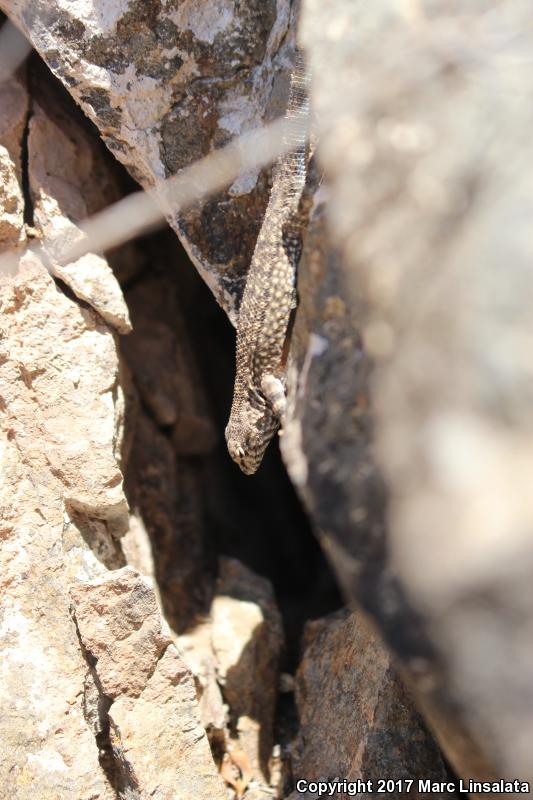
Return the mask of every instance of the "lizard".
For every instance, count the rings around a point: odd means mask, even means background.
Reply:
[[[302,247],[302,238],[305,221],[301,215],[300,201],[306,180],[306,171],[309,154],[308,141],[309,114],[308,79],[302,52],[296,50],[285,117],[291,124],[286,142],[291,149],[276,161],[271,192],[248,272],[237,323],[236,374],[230,417],[225,432],[229,454],[245,474],[250,475],[257,471],[269,443],[284,420],[286,403],[285,392],[285,369],[291,315],[296,307],[296,270]]]

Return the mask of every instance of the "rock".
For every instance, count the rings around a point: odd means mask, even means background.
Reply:
[[[2,519],[1,582],[3,619],[0,633],[3,673],[0,695],[2,751],[0,757],[0,780],[18,800],[38,797],[88,800],[95,797],[111,800],[116,796],[99,757],[99,748],[89,713],[85,717],[84,686],[88,672],[70,614],[69,583],[100,574],[105,569],[65,511],[83,507],[87,521],[96,520],[106,531],[127,526],[127,508],[114,449],[122,411],[117,356],[112,333],[92,310],[81,308],[59,291],[43,265],[28,256],[18,277],[4,280],[1,288],[2,324],[2,354],[0,360],[0,403],[2,410]]]
[[[214,651],[213,640],[213,624],[210,615],[205,620],[201,620],[187,631],[180,634],[177,638],[177,646],[181,655],[194,676],[197,686],[200,717],[214,751],[224,753],[227,742],[227,707],[224,703],[217,678],[217,659]]]
[[[21,153],[28,110],[28,98],[26,90],[21,82],[13,79],[0,83],[0,107],[1,111],[0,126],[0,252],[24,246],[26,235],[24,225],[24,201],[22,185]]]
[[[158,601],[159,605],[162,605],[158,596],[158,589],[155,579],[155,566],[149,537],[142,520],[134,514],[130,514],[129,528],[120,541],[127,563],[138,572],[152,580],[154,592]]]
[[[61,494],[69,510],[81,512],[106,523],[117,533],[128,528],[127,506],[122,487],[122,476],[117,464],[116,439],[123,413],[118,376],[118,360],[112,335],[93,311],[79,307],[60,292],[41,264],[34,258],[12,284],[4,284],[2,291],[2,312],[5,323],[3,348],[4,364],[3,396],[8,415],[6,433],[16,442],[22,439],[26,453],[22,456],[38,485],[48,485]],[[91,444],[91,469],[87,471],[87,448]]]
[[[94,179],[95,174],[106,175],[102,156],[97,143],[71,118],[64,113],[51,87],[44,82],[40,84],[44,97],[39,94],[41,104],[47,99],[46,110],[34,99],[28,134],[29,182],[33,203],[34,223],[43,240],[53,274],[64,281],[80,299],[88,303],[111,325],[120,333],[128,333],[131,329],[128,311],[119,285],[106,259],[92,252],[69,264],[62,264],[56,258],[56,250],[64,246],[65,241],[75,241],[83,235],[76,224],[91,214],[101,210],[110,200],[118,197],[117,187],[107,185]]]
[[[24,204],[21,187],[17,179],[15,165],[7,149],[0,144],[0,252],[21,246],[25,241],[24,219],[23,214]]]
[[[387,652],[360,612],[351,613],[345,610],[306,624],[303,643],[303,656],[296,678],[296,697],[300,722],[300,730],[292,751],[292,769],[295,786],[298,781],[339,780],[372,782],[373,790],[360,792],[357,796],[364,799],[378,796],[379,781],[389,778],[400,781],[407,779],[414,781],[409,795],[415,797],[451,797],[456,793],[437,794],[418,791],[418,779],[441,781],[453,780],[446,770],[438,749],[423,723],[393,666]],[[392,798],[405,797],[405,790],[387,788],[386,796]],[[349,797],[348,792],[337,792],[334,797]]]
[[[129,325],[122,295],[105,260],[81,259],[63,279],[98,310],[76,298],[62,282],[56,282],[33,251],[22,257],[19,274],[1,282],[2,346],[0,357],[0,407],[2,411],[2,539],[1,563],[2,621],[0,632],[3,678],[0,690],[1,734],[0,779],[19,800],[31,797],[111,800],[118,796],[176,798],[227,797],[201,726],[194,678],[177,653],[159,611],[153,588],[131,568],[123,568],[128,556],[149,572],[152,568],[141,518],[134,516],[124,552],[119,539],[131,523],[121,473],[132,447],[131,423],[142,417],[131,378],[118,359],[116,337],[104,318],[124,331]],[[77,232],[76,221],[93,212],[117,190],[114,173],[108,173],[97,146],[47,87],[38,93],[42,107],[30,101],[33,112],[27,146],[34,208],[25,209],[51,244],[54,230]],[[181,513],[190,513],[192,499],[189,482],[181,479]],[[123,382],[132,413],[125,427]],[[16,182],[18,162],[9,155],[11,175]],[[42,85],[36,75],[31,87]]]
[[[191,345],[191,334],[184,321],[180,301],[180,287],[175,278],[174,270],[168,267],[168,252],[178,256],[176,239],[171,235],[163,239],[169,246],[169,250],[152,242],[144,250],[151,269],[125,291],[135,331],[120,342],[142,404],[133,423],[133,442],[128,473],[128,496],[152,543],[156,575],[167,620],[175,633],[182,633],[199,622],[209,611],[216,563],[205,520],[205,491],[202,484],[203,460],[188,458],[190,454],[203,456],[208,438],[214,439],[213,424],[209,416],[204,388],[195,366]],[[185,424],[190,445],[186,454],[176,445],[177,435]],[[198,420],[198,427],[187,427],[190,419]]]
[[[243,131],[256,127],[283,109],[291,35],[289,30],[290,4],[287,0],[248,0],[238,6],[227,0],[210,0],[199,7],[188,0],[175,9],[152,1],[117,0],[110,6],[102,1],[87,7],[61,0],[51,8],[47,0],[38,0],[26,8],[14,0],[3,0],[2,9],[17,23],[96,126],[109,147],[139,183],[157,191],[163,180]],[[266,173],[241,176],[230,188],[171,221],[196,266],[201,270],[220,303],[235,318],[236,305],[242,291],[242,278],[248,266],[267,199]]]
[[[77,626],[83,646],[94,662],[99,684],[104,694],[113,700],[122,695],[139,697],[170,642],[169,633],[163,630],[154,591],[148,582],[129,566],[94,581],[80,584],[71,589]]]
[[[245,789],[249,795],[256,798],[271,796],[274,777],[270,770],[273,745],[273,726],[276,707],[280,657],[283,641],[281,621],[270,583],[247,568],[236,559],[220,558],[219,575],[208,618],[178,636],[177,646],[194,674],[200,691],[200,707],[202,720],[215,751],[224,755],[221,766],[223,778],[241,794]]]
[[[0,120],[0,141],[7,150],[14,164],[17,181],[22,184],[22,146],[29,109],[29,99],[27,91],[21,79],[17,78],[12,78],[0,83],[0,106],[2,113]]]
[[[172,643],[159,614],[155,595],[148,581],[130,567],[109,574],[98,580],[78,584],[71,591],[78,630],[90,664],[94,664],[98,687],[103,695],[112,701],[108,709],[110,743],[118,765],[121,793],[133,792],[140,798],[155,797],[189,800],[190,796],[223,799],[226,795],[222,782],[216,773],[205,732],[200,726],[193,678]]]
[[[213,647],[217,660],[218,679],[230,711],[230,727],[240,750],[245,754],[253,775],[264,782],[269,783],[269,762],[272,754],[274,717],[276,705],[280,655],[283,644],[282,626],[270,583],[256,575],[233,558],[220,560],[220,572],[212,607],[212,626]]]
[[[531,72],[521,54],[532,49],[528,2],[504,2],[489,13],[479,7],[451,10],[425,1],[394,11],[386,0],[371,4],[304,0],[302,37],[313,71],[312,95],[319,135],[318,153],[326,178],[327,228],[317,199],[314,225],[300,271],[302,305],[295,331],[293,376],[290,381],[292,438],[284,439],[289,465],[347,593],[372,615],[399,661],[455,769],[466,778],[533,778],[527,743],[533,739],[531,664],[532,508],[529,485],[530,457],[526,445],[531,427],[531,373],[527,342],[531,341],[531,245],[524,221],[530,217],[533,194],[531,162],[531,105],[514,98],[530,96]],[[504,44],[497,37],[502,28],[509,32]]]

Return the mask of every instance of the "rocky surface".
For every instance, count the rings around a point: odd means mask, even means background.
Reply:
[[[216,558],[207,533],[203,485],[204,466],[202,460],[193,458],[212,446],[214,434],[201,386],[194,373],[192,357],[177,296],[177,288],[170,274],[161,272],[160,253],[148,251],[152,269],[144,274],[125,292],[134,327],[134,333],[121,340],[121,348],[131,372],[133,385],[141,402],[133,400],[130,405],[132,440],[127,477],[128,497],[136,518],[148,532],[154,556],[155,572],[166,617],[172,629],[182,634],[209,612]],[[184,453],[175,445],[184,431],[190,439]]]
[[[32,75],[33,96],[39,99],[31,102],[27,145],[28,151],[28,180],[32,206],[31,211],[36,232],[42,240],[47,257],[47,265],[54,275],[64,281],[76,295],[97,310],[104,320],[121,333],[129,333],[131,329],[128,311],[118,283],[106,259],[100,255],[90,253],[72,263],[60,264],[55,258],[55,250],[66,241],[74,241],[82,235],[76,224],[120,197],[119,189],[104,159],[99,144],[77,122],[72,120],[52,85],[33,70]]]
[[[115,0],[87,5],[61,0],[52,6],[45,0],[28,5],[17,0],[2,0],[0,6],[21,29],[97,127],[110,149],[142,186],[156,190],[162,181],[196,159],[228,142],[233,136],[257,126],[274,115],[282,113],[290,61],[289,0],[248,0],[239,4],[225,0],[211,0],[199,6],[191,0],[179,4],[145,0]],[[220,302],[233,318],[267,199],[267,173],[242,176],[225,192],[170,222]]]
[[[128,328],[127,311],[117,283],[104,259],[73,264],[71,287],[90,286],[89,303],[78,299],[64,283],[56,282],[36,255],[26,254],[16,277],[3,277],[0,288],[1,314],[0,403],[2,431],[2,547],[1,551],[2,619],[0,638],[3,676],[0,691],[2,753],[0,759],[0,779],[14,797],[101,799],[121,796],[175,798],[178,785],[182,797],[227,797],[199,718],[194,678],[174,648],[159,612],[153,589],[132,569],[121,570],[128,557],[149,571],[152,561],[141,520],[131,523],[121,473],[132,445],[132,424],[137,404],[133,382],[119,362],[116,333],[105,320]],[[25,211],[35,217],[31,235],[72,224],[87,211],[107,203],[107,190],[116,190],[113,174],[98,156],[98,143],[76,124],[74,112],[64,118],[56,94],[38,94],[47,111],[18,83],[13,91],[1,94],[10,101],[7,108],[32,109],[28,138],[16,115],[0,114],[7,135],[0,142],[8,156],[19,203],[23,201],[22,179],[25,169],[34,202]],[[125,394],[133,413],[125,427]],[[127,532],[125,549],[117,538]]]
[[[526,0],[452,10],[445,4],[304,0],[302,37],[313,69],[312,90],[324,183],[317,194],[299,276],[299,303],[289,364],[289,415],[282,445],[285,461],[348,597],[361,604],[380,629],[455,769],[466,778],[531,778],[531,599],[530,404],[531,184],[530,13]],[[106,257],[90,256],[60,270],[54,258],[54,238],[79,236],[78,222],[121,195],[89,137],[44,93],[36,103],[19,78],[2,85],[0,124],[0,248],[19,248],[29,236],[46,238],[46,265],[62,280],[55,283],[38,258],[27,256],[20,275],[3,285],[2,393],[4,437],[3,660],[3,779],[24,799],[36,785],[44,797],[112,797],[121,783],[141,795],[173,780],[165,713],[177,714],[177,684],[184,687],[185,726],[203,745],[194,777],[179,771],[180,786],[208,796],[220,786],[198,719],[208,728],[213,746],[231,749],[221,769],[238,794],[265,795],[267,772],[279,632],[274,613],[264,627],[270,590],[227,563],[213,601],[214,549],[207,540],[206,458],[216,443],[210,413],[194,376],[185,327],[167,277],[144,273],[142,259],[125,257],[118,266],[138,333],[122,349],[132,374],[118,361],[115,332],[129,330],[128,313]],[[154,189],[169,175],[280,109],[293,35],[286,3],[139,4],[133,1],[81,4],[0,0],[98,127],[108,146],[144,186]],[[315,769],[373,775],[408,759],[440,775],[440,761],[375,639],[359,618],[342,617],[314,625],[297,684],[303,728],[296,747],[295,772],[316,779]],[[196,265],[232,320],[266,198],[265,174],[243,177],[228,190],[172,222]],[[156,576],[162,607],[197,676],[198,710],[189,673],[173,648],[143,579],[119,571],[130,558]],[[92,629],[99,611],[88,595],[105,596],[101,614],[116,621],[107,590],[127,593],[130,579],[136,585],[118,629],[130,620],[134,633],[105,640]],[[336,669],[362,714],[353,719],[337,694]],[[129,673],[130,645],[137,638],[148,661]],[[325,695],[337,733],[329,739],[318,710]],[[141,728],[144,719],[160,733],[148,756]],[[232,522],[240,518],[228,493],[219,504]],[[82,649],[70,613],[70,588],[77,603]],[[131,515],[121,484],[128,456]],[[256,668],[266,682],[260,695],[250,676]],[[148,603],[150,626],[137,626]],[[242,503],[253,527],[262,524]]]
[[[252,777],[268,784],[270,777],[270,760],[272,755],[274,718],[276,707],[280,657],[283,644],[283,633],[281,620],[270,583],[256,575],[234,559],[222,559],[211,612],[213,649],[217,662],[217,675],[224,699],[229,707],[231,737],[246,756]]]
[[[193,677],[171,642],[169,632],[162,623],[154,592],[147,580],[127,566],[94,581],[81,583],[71,589],[76,624],[88,663],[93,669],[95,681],[106,709],[110,747],[118,768],[118,790],[123,795],[130,793],[137,797],[186,798],[197,795],[222,799],[226,797],[222,780],[216,775],[205,731],[200,724]]]
[[[0,124],[0,251],[17,248],[24,245],[26,238],[26,232],[24,226],[24,201],[22,185],[21,151],[28,110],[28,97],[25,88],[21,82],[15,79],[11,79],[0,84],[0,107],[2,111]]]
[[[174,284],[175,292],[169,291],[170,275],[154,274],[155,259],[152,259],[152,275],[146,275],[126,292],[128,305],[134,322],[134,333],[121,341],[122,350],[134,376],[135,383],[141,399],[158,427],[170,430],[170,437],[177,454],[182,456],[201,455],[209,452],[214,446],[216,435],[213,424],[210,419],[206,399],[201,391],[190,343],[190,335],[187,330],[178,298],[179,286]]]
[[[68,583],[93,576],[102,570],[98,549],[85,544],[80,531],[69,519],[69,511],[75,509],[84,515],[89,538],[97,527],[111,551],[110,532],[127,528],[127,508],[114,447],[123,412],[118,377],[118,362],[112,333],[91,309],[82,309],[60,292],[41,263],[33,262],[9,285],[2,285],[2,373],[0,381],[3,414],[2,483],[2,654],[3,676],[0,692],[2,712],[2,782],[17,798],[34,797],[37,785],[43,797],[108,798],[115,796],[99,760],[99,748],[83,712],[83,687],[87,670],[69,612]],[[87,451],[91,450],[91,468],[87,471]]]
[[[361,799],[379,796],[379,782],[391,778],[396,781],[413,780],[410,797],[453,797],[454,793],[427,793],[418,791],[418,780],[451,781],[433,738],[426,729],[379,639],[360,612],[353,613],[343,610],[331,616],[308,623],[304,631],[303,654],[296,678],[296,696],[300,721],[299,733],[292,750],[292,770],[294,782],[345,779],[350,782],[364,781],[369,790],[356,794]],[[395,790],[384,784],[386,797],[399,798],[407,795],[397,784]],[[348,798],[350,793],[341,791],[334,794],[335,798]],[[297,791],[290,797],[294,800],[307,795]]]

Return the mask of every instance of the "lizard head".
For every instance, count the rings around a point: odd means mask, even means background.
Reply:
[[[268,407],[260,409],[247,406],[246,413],[232,414],[225,431],[227,445],[230,456],[238,465],[244,474],[250,475],[254,474],[260,465],[267,447],[278,426],[278,422]]]

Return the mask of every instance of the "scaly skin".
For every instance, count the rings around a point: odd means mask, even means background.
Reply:
[[[283,421],[285,406],[285,376],[284,353],[291,312],[295,306],[296,288],[296,269],[301,247],[301,232],[298,217],[298,208],[306,177],[308,122],[307,78],[302,56],[298,52],[292,76],[286,117],[294,122],[292,138],[293,149],[279,160],[276,167],[272,191],[252,259],[240,308],[237,332],[236,376],[232,408],[226,431],[226,437],[229,454],[245,474],[253,474],[258,469],[268,444]]]

